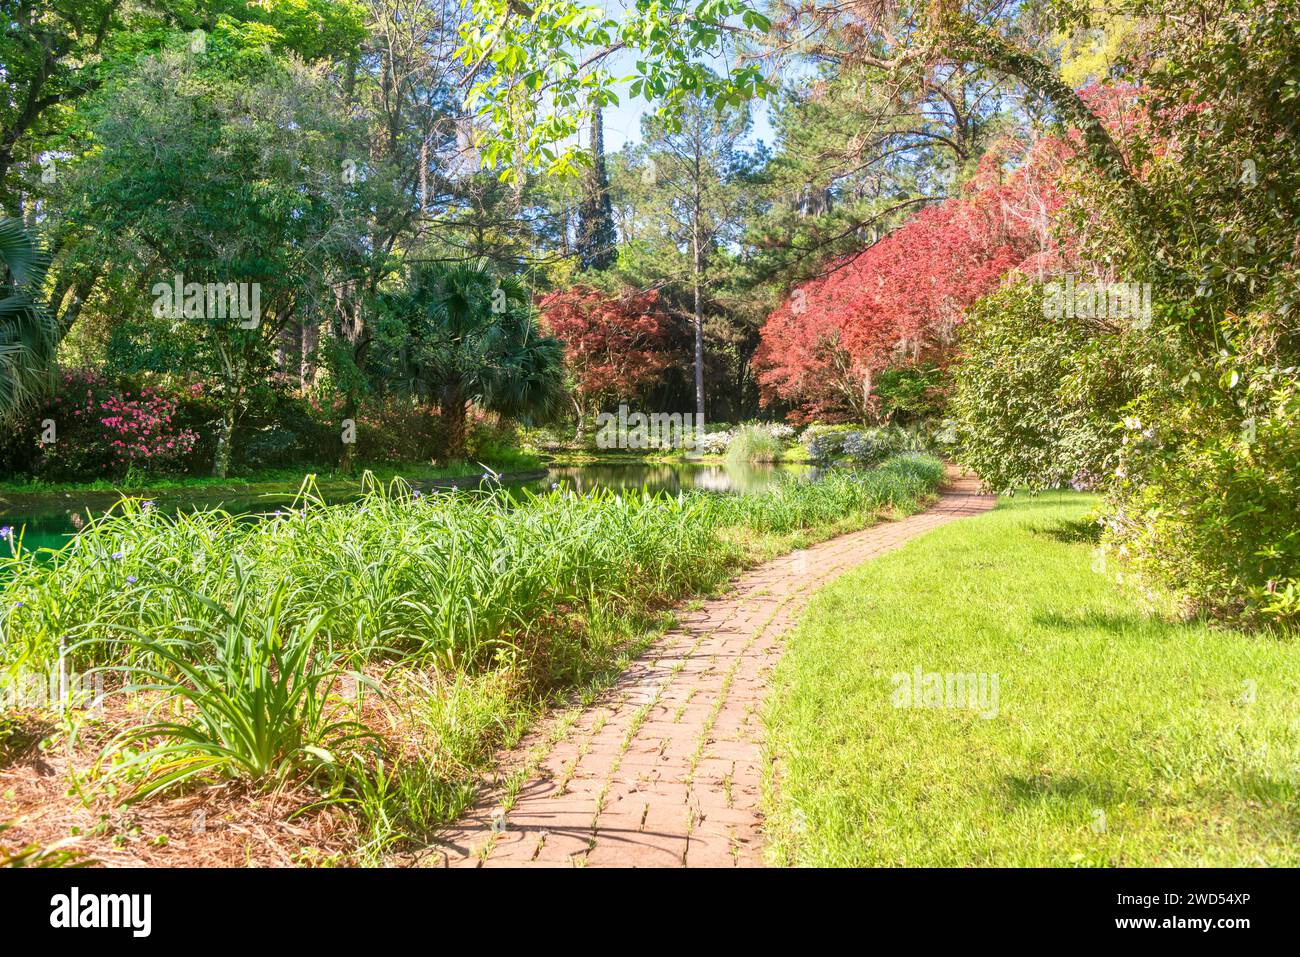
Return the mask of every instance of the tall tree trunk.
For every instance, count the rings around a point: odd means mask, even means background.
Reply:
[[[701,285],[702,263],[699,232],[699,215],[698,210],[699,192],[697,179],[696,194],[696,210],[693,220],[693,277],[694,311],[693,321],[694,329],[694,359],[696,412],[702,422],[705,411],[703,329]]]
[[[609,269],[617,259],[617,249],[603,138],[603,125],[601,109],[593,95],[589,105],[591,118],[591,166],[583,179],[581,200],[578,209],[578,271]]]
[[[429,144],[427,137],[421,144],[419,158],[419,196],[420,212],[422,216],[428,210],[428,175],[429,167],[428,148]]]
[[[356,462],[355,450],[356,446],[355,442],[342,442],[342,452],[340,458],[340,470],[349,475],[355,470]],[[359,404],[355,392],[349,392],[346,397],[343,413],[343,420],[350,420],[355,424]],[[342,423],[339,423],[340,437],[342,437]]]
[[[444,427],[447,459],[463,459],[466,455],[467,433],[467,404],[459,385],[449,385],[444,388],[440,405],[440,414]]]
[[[320,329],[318,322],[313,318],[309,316],[300,325],[300,388],[304,393],[311,386],[315,376],[315,363],[314,356],[319,343]]]
[[[217,352],[221,360],[222,397],[221,410],[214,452],[213,476],[224,479],[228,476],[232,459],[234,434],[242,388],[243,355],[238,346],[233,350],[219,343]]]
[[[356,372],[364,379],[369,346],[372,340],[358,301],[358,291],[355,283],[349,282],[335,287],[335,311],[332,320],[334,337],[349,343],[352,349],[352,358]],[[345,396],[344,418],[356,419],[363,393],[351,387]],[[343,443],[340,458],[340,469],[350,472],[355,468],[355,444]]]

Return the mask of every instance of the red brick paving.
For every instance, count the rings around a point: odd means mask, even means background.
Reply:
[[[761,819],[758,808],[762,775],[761,707],[769,673],[781,651],[781,639],[815,590],[847,570],[942,524],[992,508],[994,497],[979,495],[977,479],[953,475],[939,502],[923,513],[842,536],[765,564],[741,576],[727,595],[679,616],[679,626],[636,660],[612,687],[552,746],[536,735],[520,747],[545,755],[502,817],[500,792],[486,794],[425,858],[425,863],[455,866],[676,866],[728,867],[761,865]]]

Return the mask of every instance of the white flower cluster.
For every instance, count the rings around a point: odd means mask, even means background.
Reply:
[[[731,442],[734,434],[729,431],[702,434],[696,437],[696,450],[706,455],[719,455],[724,454]]]

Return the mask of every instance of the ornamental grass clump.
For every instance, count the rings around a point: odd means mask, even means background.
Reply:
[[[320,646],[319,637],[330,612],[322,611],[302,625],[287,625],[286,587],[278,586],[264,603],[252,590],[243,568],[236,568],[238,583],[232,607],[226,608],[190,590],[159,585],[156,590],[174,590],[183,612],[166,641],[120,625],[112,629],[124,636],[116,640],[135,662],[121,667],[131,678],[123,693],[145,695],[153,704],[147,721],[122,733],[108,746],[109,778],[134,782],[130,797],[134,801],[206,773],[261,783],[281,783],[309,762],[337,765],[346,748],[377,736],[351,714],[356,689],[370,681],[362,674],[344,672],[337,664],[338,657]],[[330,692],[340,677],[354,693],[344,698]]]
[[[768,427],[760,425],[747,425],[741,427],[734,435],[727,448],[726,457],[729,462],[752,463],[768,463],[777,461],[781,458],[782,443]]]

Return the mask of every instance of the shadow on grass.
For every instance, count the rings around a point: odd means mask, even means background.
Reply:
[[[1030,526],[1031,533],[1049,538],[1055,541],[1068,544],[1086,544],[1095,545],[1099,543],[1101,528],[1096,522],[1085,519],[1062,520],[1048,524]]]
[[[1036,625],[1064,631],[1087,630],[1096,630],[1110,632],[1154,631],[1161,631],[1178,626],[1137,613],[1117,613],[1089,609],[1073,612],[1051,612],[1035,614],[1032,620]]]
[[[0,715],[0,768],[4,768],[36,753],[36,745],[54,730],[54,723],[47,718],[34,714],[14,712]]]
[[[1096,806],[1104,806],[1112,802],[1116,792],[1111,784],[1094,779],[1083,778],[1075,775],[1036,775],[1031,777],[1016,775],[1007,775],[1002,778],[1002,787],[1007,798],[1014,804],[1030,804],[1052,800],[1072,800],[1084,797]]]
[[[1244,798],[1284,812],[1286,822],[1290,830],[1295,834],[1300,835],[1300,813],[1295,810],[1297,798],[1300,797],[1300,788],[1295,781],[1285,777],[1253,773],[1239,775],[1234,782],[1233,789]]]

